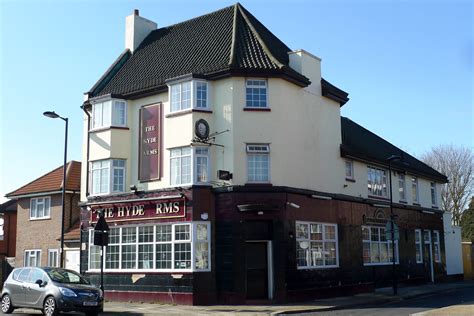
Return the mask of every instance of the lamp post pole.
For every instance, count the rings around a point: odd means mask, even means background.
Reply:
[[[389,180],[390,202],[390,206],[391,232],[392,254],[392,268],[393,294],[397,296],[397,282],[396,267],[395,234],[395,226],[394,222],[396,217],[393,211],[393,203],[392,180],[392,172],[391,165],[392,161],[396,160],[400,160],[402,158],[399,156],[393,155],[387,158],[389,170]]]
[[[43,113],[43,115],[50,118],[58,118],[62,119],[65,123],[65,130],[64,151],[63,170],[62,191],[62,195],[61,199],[62,199],[61,222],[61,226],[60,249],[60,267],[63,268],[64,266],[64,234],[65,226],[64,228],[65,214],[65,204],[66,182],[66,178],[67,156],[67,151],[68,129],[68,118],[60,116],[54,112],[47,111]]]

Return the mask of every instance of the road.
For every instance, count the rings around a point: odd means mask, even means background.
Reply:
[[[356,315],[366,316],[371,315],[391,315],[395,316],[410,315],[424,316],[447,315],[474,315],[474,287],[466,288],[448,291],[431,295],[393,303],[388,303],[383,305],[362,307],[351,309],[339,310],[327,312],[295,314],[294,315]]]

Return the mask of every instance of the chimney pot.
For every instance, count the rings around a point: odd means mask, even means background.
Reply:
[[[139,10],[138,9],[134,9],[133,15],[134,14],[135,16],[139,16]]]

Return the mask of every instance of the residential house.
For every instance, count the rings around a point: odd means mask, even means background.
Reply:
[[[11,270],[12,265],[14,265],[16,242],[17,216],[17,208],[16,201],[12,200],[8,200],[0,205],[0,272],[1,274],[0,281],[4,281],[8,275]]]
[[[102,214],[110,227],[109,241],[104,253],[104,279],[106,295],[111,300],[163,301],[183,304],[242,303],[253,301],[284,302],[367,291],[392,283],[392,243],[395,247],[396,274],[399,282],[430,282],[444,277],[443,230],[439,185],[447,179],[412,156],[340,114],[340,108],[348,102],[348,94],[321,77],[321,59],[304,50],[291,50],[239,3],[174,25],[157,28],[157,24],[140,16],[138,10],[126,18],[125,50],[85,96],[81,202],[84,233],[81,269],[98,282],[101,265],[100,248],[93,245],[94,226]],[[387,237],[387,226],[391,217],[390,196],[393,200],[393,210],[399,230],[393,243]],[[389,166],[387,157],[398,156]]]
[[[63,166],[61,166],[6,195],[7,198],[14,199],[17,204],[17,229],[15,266],[60,266],[60,253],[62,206]],[[80,211],[78,204],[80,198],[81,162],[71,161],[66,165],[66,190],[65,198],[64,229],[65,235],[72,228],[79,223]],[[65,262],[70,261],[75,257],[78,262],[79,246],[79,241],[67,243],[65,238],[64,249]],[[77,262],[70,267],[78,266]]]

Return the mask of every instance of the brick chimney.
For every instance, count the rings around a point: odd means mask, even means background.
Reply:
[[[130,50],[133,54],[134,51],[140,44],[145,38],[148,34],[157,28],[157,24],[156,23],[139,16],[139,10],[135,9],[132,14],[126,17],[125,43],[125,48]]]

